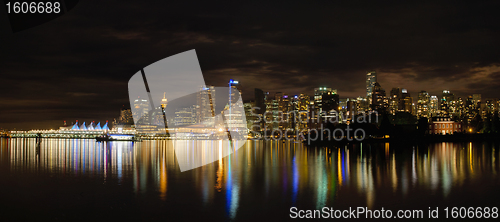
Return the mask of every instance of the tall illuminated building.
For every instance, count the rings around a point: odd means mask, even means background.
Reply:
[[[434,117],[439,115],[439,101],[437,97],[438,96],[430,96],[429,105],[429,117]]]
[[[389,105],[389,113],[394,115],[396,113],[403,110],[403,103],[402,92],[401,88],[392,88],[390,95],[388,99]]]
[[[283,114],[281,115],[280,115],[282,119],[279,121],[278,126],[281,130],[291,128],[291,124],[290,115],[292,110],[290,109],[292,108],[291,103],[291,99],[287,94],[283,94],[283,95],[278,98],[277,97],[278,103],[278,110]]]
[[[303,130],[307,130],[308,126],[308,114],[310,106],[310,97],[304,94],[300,94],[298,97],[297,110],[298,108],[298,118],[297,129],[301,131]]]
[[[414,114],[413,103],[413,97],[409,97],[409,96],[404,98],[405,109],[404,111],[409,113]]]
[[[454,114],[455,108],[455,101],[454,94],[452,93],[448,90],[443,90],[441,102],[440,107],[441,116],[445,116],[443,117],[449,116]]]
[[[413,97],[411,97],[411,96],[407,89],[402,89],[402,97],[401,101],[402,105],[402,110],[400,111],[407,112],[413,114],[415,114],[414,111]]]
[[[335,89],[332,90],[331,88],[324,87],[314,88],[314,102],[317,109],[319,109],[320,112],[323,111],[322,108],[323,95],[333,94],[337,94],[337,90]]]
[[[484,98],[480,105],[481,115],[484,120],[487,114],[492,114],[496,111],[498,111],[498,99],[490,98],[486,98],[485,100]]]
[[[370,106],[369,102],[366,97],[364,97],[360,96],[356,98],[356,110],[361,112],[365,112],[369,111],[370,107]]]
[[[282,95],[282,93],[281,92],[277,92],[274,97],[268,96],[266,102],[266,109],[265,118],[266,122],[265,129],[270,130],[277,129],[278,127],[279,119],[279,99]]]
[[[456,105],[455,103],[456,108],[455,112],[457,117],[459,117],[461,119],[465,118],[466,114],[466,101],[463,100],[462,97],[458,97],[457,101],[456,99]]]
[[[473,94],[472,97],[472,104],[474,108],[479,108],[480,106],[479,102],[480,104],[481,102],[481,94]]]
[[[239,81],[230,79],[229,84],[229,99],[225,109],[229,111],[223,113],[224,119],[225,117],[226,126],[232,129],[241,130],[246,130],[246,126],[247,122],[243,120],[245,116],[244,110],[243,101],[239,101],[242,97],[241,90],[236,87],[239,85]]]
[[[320,87],[314,89],[314,114],[316,119],[321,121],[322,118],[324,118],[330,114],[330,112],[335,111],[339,112],[338,108],[339,102],[339,96],[336,89],[332,89],[327,87]]]
[[[387,100],[385,91],[378,82],[376,82],[372,90],[372,110],[379,112],[384,112],[387,110],[388,106],[388,98]]]
[[[197,122],[205,124],[207,126],[213,127],[215,123],[214,124],[215,108],[215,87],[213,86],[207,86],[201,88],[199,93],[197,95]]]
[[[139,97],[140,98],[135,99],[133,105],[134,103],[134,112],[132,113],[134,117],[134,119],[139,119],[138,123],[143,124],[148,124],[149,122],[149,115],[150,105],[148,101],[149,100],[143,99]]]
[[[175,111],[174,122],[176,126],[183,126],[192,125],[196,124],[197,120],[196,115],[196,107],[194,106],[190,106],[186,107],[180,108]]]
[[[251,130],[249,131],[253,131],[257,132],[260,131],[260,124],[259,126],[256,122],[257,119],[252,112],[256,111],[251,109],[255,107],[255,102],[253,101],[249,101],[251,102],[247,102],[243,103],[246,119],[247,124],[247,128]],[[253,127],[257,125],[258,127]]]
[[[429,114],[429,101],[430,97],[428,93],[426,91],[422,91],[418,93],[418,98],[416,110],[416,114],[418,118],[425,117],[430,117]]]
[[[377,82],[377,75],[375,71],[371,71],[366,74],[366,89],[367,93],[366,96],[369,100],[370,99],[372,98],[373,88],[374,87],[376,82]]]

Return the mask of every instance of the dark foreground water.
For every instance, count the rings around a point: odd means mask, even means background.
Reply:
[[[117,220],[164,221],[199,220],[277,221],[290,219],[290,208],[309,210],[331,207],[335,209],[347,209],[351,207],[368,207],[368,209],[423,210],[426,219],[429,207],[440,209],[439,216],[444,219],[444,207],[500,207],[499,143],[439,143],[427,145],[364,144],[333,148],[308,148],[299,143],[249,141],[236,153],[210,164],[190,171],[180,172],[173,148],[165,141],[123,142],[98,142],[94,140],[72,139],[44,139],[38,146],[35,139],[0,139],[0,217],[2,221],[23,220],[60,220],[67,221],[100,220],[113,221]],[[217,155],[219,142],[207,142],[207,146]]]

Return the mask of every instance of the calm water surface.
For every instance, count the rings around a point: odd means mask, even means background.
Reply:
[[[238,152],[205,166],[181,173],[173,149],[168,141],[119,142],[99,142],[81,139],[44,139],[38,144],[36,139],[12,139],[1,139],[0,146],[0,213],[6,219],[101,220],[135,219],[140,220],[235,220],[244,221],[289,219],[290,207],[294,206],[300,209],[320,209],[325,206],[337,209],[346,209],[350,207],[367,207],[373,209],[421,209],[427,212],[428,207],[487,207],[500,206],[499,143],[437,143],[428,145],[364,144],[325,148],[312,148],[291,142],[278,142],[248,141]],[[218,141],[203,141],[203,146],[214,155],[221,153]]]

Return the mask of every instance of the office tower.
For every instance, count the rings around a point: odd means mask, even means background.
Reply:
[[[340,111],[342,114],[340,117],[342,118],[342,122],[346,123],[347,121],[351,121],[354,116],[358,110],[358,99],[354,98],[347,98],[345,99],[340,99],[339,106]]]
[[[229,85],[230,85],[229,92],[229,102],[226,106],[224,110],[229,111],[227,112],[222,111],[226,125],[227,129],[234,129],[237,131],[239,130],[248,132],[247,123],[245,120],[245,114],[244,105],[242,100],[241,90],[238,89],[237,86],[240,82],[235,80],[230,80]]]
[[[407,112],[413,114],[415,114],[414,110],[413,99],[408,91],[408,90],[403,88],[402,90],[401,88],[401,97],[400,102],[401,106],[399,110],[399,111],[403,112]]]
[[[279,100],[282,95],[282,93],[281,92],[277,92],[274,97],[270,96],[267,96],[266,105],[266,110],[264,118],[265,118],[266,123],[264,129],[270,131],[271,131],[278,128],[278,124],[280,116],[279,115]],[[269,93],[266,94],[269,95]]]
[[[438,116],[439,112],[439,101],[437,97],[438,96],[430,96],[429,107],[429,116],[432,117]]]
[[[149,115],[150,105],[147,99],[138,98],[134,100],[134,114],[133,112],[134,119],[138,119],[137,124],[148,124],[149,122]]]
[[[443,90],[441,102],[440,107],[441,116],[447,117],[448,116],[452,115],[454,112],[455,106],[454,108],[455,103],[454,98],[454,94],[453,94],[448,90]]]
[[[377,75],[375,71],[369,71],[371,72],[367,72],[366,77],[366,92],[367,92],[366,97],[369,101],[371,105],[372,104],[371,100],[372,98],[373,88],[375,85],[377,81]]]
[[[309,96],[308,96],[304,94],[300,94],[298,98],[299,98],[298,109],[300,111],[308,111],[310,102],[310,100]]]
[[[263,115],[266,111],[266,94],[263,90],[256,88],[254,89],[255,99],[255,103],[254,105],[255,107],[256,108],[251,111],[255,114],[253,115],[258,115],[259,117],[262,121],[254,123],[257,125],[259,125],[260,129],[263,129],[264,127],[265,122],[263,119]],[[256,130],[255,128],[254,131]]]
[[[426,91],[422,91],[418,93],[418,98],[416,110],[416,114],[418,118],[425,117],[430,117],[429,114],[429,101],[430,97],[428,93]]]
[[[247,128],[251,131],[260,131],[260,127],[253,127],[256,126],[260,126],[259,123],[256,123],[257,118],[256,118],[255,114],[256,110],[251,110],[255,107],[255,102],[253,101],[249,101],[251,102],[247,102],[243,103],[246,119]]]
[[[313,99],[314,105],[310,107],[312,108],[311,113],[311,118],[317,122],[322,120],[328,113],[334,110],[338,112],[338,104],[339,98],[336,89],[333,89],[325,87],[314,88],[314,95]],[[320,127],[316,123],[313,127]]]
[[[473,109],[477,109],[480,108],[481,98],[481,94],[473,94],[472,97],[472,103]]]
[[[175,126],[183,126],[192,125],[196,124],[197,119],[196,118],[196,109],[194,105],[192,106],[186,107],[177,109],[174,114],[175,114],[174,120]]]
[[[349,99],[347,102],[346,113],[346,117],[347,117],[346,121],[352,121],[357,112],[357,100],[355,99]]]
[[[486,115],[488,114],[492,114],[495,112],[493,111],[498,111],[497,101],[499,100],[492,98],[485,98],[483,102],[479,103],[481,104],[481,110],[480,108],[482,118],[485,119]]]
[[[372,95],[372,110],[376,111],[380,113],[385,112],[388,106],[388,100],[387,100],[385,91],[378,82],[376,82],[374,88],[373,86]]]
[[[401,88],[392,88],[389,99],[389,113],[394,115],[396,113],[403,110],[403,103],[402,92]]]
[[[282,94],[284,95],[279,98],[278,99],[279,107],[279,111],[286,113],[290,111],[291,105],[290,103],[291,101],[288,95],[286,94]]]
[[[466,115],[466,101],[463,100],[462,97],[458,97],[458,99],[456,101],[456,108],[455,112],[457,117],[461,119],[464,119]]]
[[[339,111],[344,112],[346,111],[347,107],[347,101],[350,99],[346,98],[341,98],[343,99],[339,99]]]
[[[322,109],[322,100],[323,95],[331,93],[337,94],[337,90],[336,89],[332,90],[331,88],[324,87],[314,88],[314,101],[316,108],[320,110],[321,113]]]
[[[127,108],[122,108],[120,112],[120,116],[118,118],[115,122],[114,125],[120,124],[127,125],[133,125],[134,123],[133,117],[132,114],[131,109]]]
[[[405,103],[404,108],[405,106],[404,112],[407,112],[411,114],[414,114],[413,103],[413,98],[409,96],[408,96],[404,98],[404,105]]]
[[[197,122],[204,125],[208,127],[214,127],[215,122],[213,117],[216,115],[215,112],[215,87],[213,86],[207,86],[201,88],[199,93],[197,95]]]
[[[369,111],[370,107],[370,104],[366,97],[359,96],[356,100],[357,110],[359,112],[365,112]]]
[[[310,97],[304,94],[300,94],[298,97],[298,126],[297,126],[299,131],[307,130],[308,126],[308,122],[310,103]]]
[[[279,121],[278,127],[283,130],[291,127],[291,122],[290,118],[291,110],[291,101],[288,95],[287,94],[283,94],[282,96],[278,98],[278,109],[281,114],[281,117]]]
[[[475,103],[472,95],[469,95],[465,103],[465,113],[464,120],[465,118],[468,124],[471,123],[471,122],[475,116],[477,112]]]

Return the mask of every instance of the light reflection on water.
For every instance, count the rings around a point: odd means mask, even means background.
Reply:
[[[377,206],[377,201],[390,202],[384,195],[391,193],[401,199],[410,198],[413,192],[420,191],[439,200],[445,200],[454,189],[464,186],[476,186],[481,180],[488,179],[498,181],[497,173],[499,164],[498,144],[484,143],[438,143],[422,146],[407,146],[388,144],[363,144],[332,148],[308,148],[299,143],[281,142],[248,141],[237,153],[196,169],[181,173],[175,155],[173,147],[166,141],[122,142],[97,142],[93,140],[71,139],[43,139],[40,144],[34,139],[2,139],[0,153],[1,166],[13,173],[30,173],[63,175],[68,178],[84,176],[94,178],[104,183],[114,180],[122,187],[131,184],[133,192],[138,196],[154,192],[159,200],[167,201],[178,194],[180,188],[196,194],[197,199],[191,200],[212,208],[221,201],[227,218],[237,218],[243,203],[249,202],[256,205],[289,207],[298,205],[307,206],[311,209],[319,209],[325,206],[342,206],[346,199],[362,204],[370,208]],[[207,156],[222,156],[224,147],[221,141],[195,141],[204,144],[205,149],[211,149]]]

